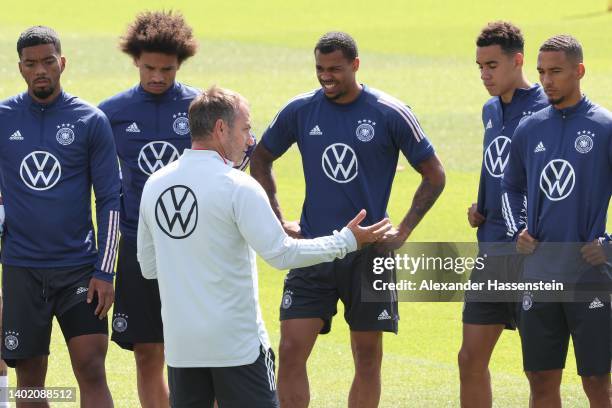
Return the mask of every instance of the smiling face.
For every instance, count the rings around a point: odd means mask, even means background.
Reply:
[[[328,99],[340,104],[352,102],[359,93],[359,86],[356,80],[356,73],[359,68],[359,57],[352,60],[347,59],[340,49],[326,54],[325,54],[316,49],[315,54],[317,78],[323,89],[325,95]]]
[[[522,67],[523,57],[521,53],[516,53],[510,54],[503,51],[500,45],[491,45],[489,46],[477,47],[476,62],[480,71],[483,84],[491,96],[502,96],[514,93],[515,85],[520,79],[522,74]]]
[[[134,60],[135,65],[139,68],[140,79],[140,83],[143,89],[147,92],[157,95],[161,94],[168,90],[174,83],[177,71],[180,67],[177,56],[155,52],[142,52],[139,57]]]
[[[28,86],[28,92],[33,98],[39,102],[45,103],[54,99],[61,92],[60,79],[61,75],[65,67],[65,58],[60,55],[53,44],[42,44],[34,46],[23,48],[20,55],[20,60],[18,64],[20,72]]]
[[[537,67],[540,77],[540,81],[551,104],[558,108],[562,108],[571,106],[578,102],[581,98],[580,85],[580,81],[584,75],[585,71],[583,64],[573,60],[567,56],[565,52],[561,51],[543,51],[539,53]]]

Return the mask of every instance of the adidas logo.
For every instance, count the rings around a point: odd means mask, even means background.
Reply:
[[[534,150],[534,153],[537,153],[542,152],[546,150],[542,142],[540,142],[536,147]]]
[[[140,130],[135,122],[134,122],[126,128],[126,132],[135,133],[140,133]]]
[[[81,293],[88,292],[88,288],[84,287],[78,287],[76,291],[76,295],[83,294]]]
[[[323,134],[318,125],[315,126],[315,127],[310,130],[309,135],[321,135]]]
[[[589,308],[590,309],[594,309],[604,307],[604,305],[597,297],[590,303]]]
[[[485,130],[490,129],[493,127],[491,119],[490,118],[486,126]]]
[[[386,309],[384,309],[380,314],[378,317],[378,320],[388,320],[393,318],[388,314],[388,313]]]
[[[21,134],[19,130],[18,130],[12,134],[9,138],[9,140],[18,141],[24,140],[24,138]]]

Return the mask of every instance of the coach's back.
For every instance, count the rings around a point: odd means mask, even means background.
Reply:
[[[224,159],[216,151],[187,149],[177,161],[154,173],[145,184],[140,209],[140,221],[138,231],[138,256],[144,277],[151,279],[157,278],[159,282],[167,364],[174,367],[215,367],[244,365],[255,362],[262,344],[267,350],[269,342],[258,305],[256,256],[243,237],[254,233],[239,230],[237,220],[251,217],[254,221],[262,209],[249,208],[249,196],[265,194],[257,182],[248,175],[232,168],[232,163]],[[263,240],[268,232],[261,230]]]

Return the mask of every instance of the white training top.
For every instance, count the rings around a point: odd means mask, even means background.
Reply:
[[[138,232],[138,256],[143,276],[149,279],[158,279],[161,301],[166,360],[171,367],[224,367],[251,364],[259,357],[260,346],[269,347],[269,340],[261,315],[258,299],[258,282],[255,250],[268,263],[278,269],[296,268],[331,261],[357,249],[355,237],[347,227],[333,235],[310,240],[297,240],[287,236],[271,208],[265,191],[251,176],[232,168],[232,163],[224,161],[215,151],[187,149],[178,160],[156,172],[148,179],[142,194]]]

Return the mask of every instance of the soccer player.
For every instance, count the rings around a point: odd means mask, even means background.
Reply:
[[[66,64],[56,32],[49,27],[35,26],[23,31],[17,42],[19,69],[27,85],[28,91],[0,102],[0,126],[5,136],[0,142],[0,183],[6,215],[2,245],[2,286],[4,298],[2,355],[9,366],[16,368],[18,387],[43,387],[45,382],[53,315],[58,320],[68,347],[72,365],[79,387],[82,406],[112,406],[112,398],[106,382],[105,360],[108,344],[107,314],[114,298],[113,281],[119,214],[120,179],[111,129],[107,119],[100,110],[63,91],[60,78]],[[96,199],[97,233],[96,237],[91,214],[91,186]]]
[[[560,386],[570,335],[573,340],[578,371],[591,407],[610,407],[611,334],[610,329],[609,277],[601,271],[608,259],[603,249],[607,211],[612,193],[612,113],[594,103],[581,93],[580,82],[585,73],[582,48],[576,39],[567,35],[558,35],[549,39],[540,47],[537,66],[541,83],[552,106],[545,108],[521,122],[514,133],[508,165],[502,180],[503,199],[507,206],[508,232],[516,236],[518,252],[532,254],[524,259],[524,280],[564,282],[568,284],[594,283],[603,288],[603,296],[587,301],[564,302],[540,301],[537,293],[525,293],[519,323],[523,353],[523,365],[530,383],[533,407],[561,407]],[[524,192],[527,197],[527,221],[520,218]],[[574,243],[586,243],[579,251]]]
[[[163,373],[164,365],[163,337],[159,291],[157,281],[143,279],[136,256],[136,241],[139,205],[143,187],[149,176],[162,167],[177,159],[184,149],[190,147],[190,135],[187,116],[188,106],[198,93],[196,89],[175,81],[176,75],[183,62],[195,54],[198,45],[190,27],[181,15],[168,12],[143,12],[128,27],[120,43],[120,49],[132,58],[140,74],[139,84],[104,101],[99,106],[110,120],[121,167],[123,191],[121,199],[119,256],[117,268],[116,299],[114,308],[111,339],[124,349],[133,350],[137,369],[137,384],[140,403],[144,407],[157,407],[168,406],[168,387]]]
[[[520,120],[548,105],[546,95],[539,84],[532,85],[523,72],[524,58],[524,40],[520,29],[511,23],[502,21],[488,23],[482,30],[476,41],[476,60],[484,86],[492,97],[485,104],[482,111],[482,120],[484,129],[483,154],[478,199],[468,210],[468,221],[471,226],[478,229],[479,255],[485,259],[485,266],[481,271],[475,270],[469,278],[473,281],[485,281],[489,279],[501,279],[507,281],[517,281],[520,273],[521,255],[517,254],[504,221],[500,181],[508,161],[512,135]],[[492,403],[492,393],[488,365],[495,345],[504,328],[515,330],[516,324],[517,302],[505,302],[501,299],[478,299],[478,294],[467,293],[463,317],[463,342],[458,356],[461,385],[461,405],[467,407],[490,407]]]
[[[342,257],[367,242],[373,242],[392,227],[386,219],[363,229],[357,225],[366,217],[363,209],[345,228],[331,236],[310,240],[297,240],[287,236],[273,212],[263,189],[253,178],[232,168],[234,162],[242,160],[246,148],[253,143],[250,133],[250,115],[247,101],[240,95],[228,90],[212,87],[194,100],[189,109],[192,149],[187,149],[178,160],[152,175],[145,185],[141,201],[138,231],[138,257],[144,278],[158,278],[161,297],[163,326],[170,387],[170,400],[173,407],[212,407],[215,398],[220,406],[251,407],[278,407],[275,379],[274,358],[259,309],[255,250],[271,265],[280,269],[309,265]]]
[[[376,407],[380,398],[380,372],[382,361],[382,331],[397,332],[398,315],[395,292],[377,302],[362,302],[362,279],[372,276],[372,258],[401,246],[441,193],[445,180],[443,168],[414,114],[405,104],[384,93],[357,82],[356,77],[360,62],[356,43],[350,35],[342,32],[330,32],[321,37],[314,49],[316,72],[321,88],[295,97],[282,109],[270,124],[253,156],[251,171],[267,192],[271,205],[286,231],[294,237],[312,238],[327,235],[346,224],[357,209],[364,208],[368,211],[367,224],[384,217],[400,151],[423,177],[411,207],[400,224],[381,239],[377,248],[370,246],[341,260],[290,271],[286,280],[280,311],[281,335],[279,354],[279,397],[283,405],[294,407],[307,407],[310,398],[306,367],[307,360],[319,333],[329,333],[339,297],[345,305],[345,319],[351,328],[351,345],[355,366],[355,375],[349,397],[349,406]],[[300,223],[285,221],[276,197],[276,187],[272,173],[272,162],[281,156],[296,142],[301,153],[306,183],[306,195]]]

